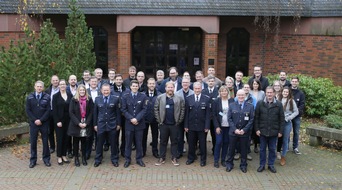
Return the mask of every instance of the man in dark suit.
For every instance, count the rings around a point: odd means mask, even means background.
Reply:
[[[59,79],[57,75],[53,75],[51,78],[51,85],[45,90],[45,94],[46,93],[50,95],[50,105],[51,109],[49,119],[49,127],[48,131],[49,135],[49,139],[50,153],[54,153],[55,151],[55,136],[54,131],[55,133],[54,124],[52,108],[52,105],[53,95],[59,92]]]
[[[86,89],[88,89],[90,85],[90,82],[91,74],[89,70],[84,70],[83,73],[82,79],[83,77],[83,79],[77,83],[78,85],[81,84],[85,85]]]
[[[43,92],[44,87],[44,83],[41,81],[37,81],[34,87],[36,91],[28,95],[26,102],[26,112],[28,116],[29,120],[30,130],[30,144],[31,142],[30,150],[31,154],[29,168],[35,167],[37,160],[37,143],[38,133],[40,131],[43,145],[43,159],[44,163],[47,167],[51,167],[50,160],[50,154],[48,144],[49,119],[50,111],[51,111],[50,104],[50,97],[48,94]]]
[[[101,86],[106,83],[110,83],[107,81],[109,80],[103,79],[103,70],[100,68],[96,68],[94,71],[94,76],[97,78],[98,82],[98,88],[101,89]]]
[[[212,105],[215,100],[219,95],[219,93],[217,88],[215,85],[215,77],[211,75],[210,75],[207,77],[208,87],[203,89],[202,92],[202,94],[204,94],[210,97],[210,109],[211,113],[210,118],[210,132],[212,139],[212,153],[214,153],[216,141],[215,129],[213,121],[213,116],[212,111],[213,113],[213,107]]]
[[[203,72],[201,70],[197,70],[199,71],[196,71],[195,76],[196,82],[202,83],[201,84],[202,90],[208,88],[208,84],[207,83],[203,81],[203,76],[204,78]],[[193,89],[193,84],[191,84],[190,87],[190,89],[194,90]]]
[[[163,81],[159,86],[159,89],[158,89],[161,93],[165,93],[165,86],[168,81],[173,81],[175,84],[175,92],[181,89],[182,87],[182,81],[181,77],[178,76],[177,68],[175,67],[170,67],[169,72],[169,77],[164,80]]]
[[[269,86],[269,82],[267,78],[262,75],[262,67],[260,66],[255,66],[254,69],[254,75],[248,80],[248,84],[253,84],[253,80],[256,79],[258,79],[260,81],[261,85],[263,91],[265,92],[266,88],[267,87]]]
[[[245,101],[246,96],[244,91],[245,90],[241,89],[237,91],[237,101],[230,104],[228,111],[229,135],[229,148],[228,159],[226,165],[226,171],[229,172],[233,169],[234,164],[233,163],[236,145],[237,147],[237,142],[239,142],[239,147],[241,154],[241,159],[240,168],[242,172],[247,173],[247,157],[249,142],[249,138],[251,130],[253,126],[254,116],[254,109],[253,105]]]
[[[147,85],[145,81],[145,76],[144,72],[140,71],[137,73],[137,80],[139,84],[139,88],[138,91],[141,92],[146,93],[146,92],[148,89]]]
[[[206,165],[206,156],[207,152],[206,143],[206,134],[210,128],[210,99],[207,95],[201,94],[202,88],[201,83],[195,82],[193,86],[195,94],[187,97],[186,104],[185,121],[184,123],[185,131],[189,133],[189,140],[188,138],[189,150],[188,159],[186,163],[188,165],[192,164],[196,158],[195,151],[197,142],[199,141],[199,145],[201,153],[201,162],[200,164],[202,167]]]
[[[70,75],[68,81],[69,84],[66,89],[67,91],[68,92],[72,94],[74,96],[76,93],[78,85],[77,82],[77,77],[74,75]]]
[[[95,100],[94,107],[94,130],[97,131],[98,141],[95,160],[94,167],[98,167],[101,163],[103,156],[103,145],[106,139],[109,141],[111,149],[111,161],[114,167],[119,167],[118,161],[119,157],[118,155],[117,137],[117,131],[120,130],[121,117],[120,106],[120,101],[118,96],[110,95],[110,84],[102,84],[101,90],[102,96],[98,96]]]
[[[86,156],[87,160],[90,158],[94,142],[94,138],[95,140],[95,149],[96,151],[97,141],[97,134],[93,127],[91,127],[90,132],[90,134],[88,138],[87,136],[86,143]],[[88,94],[92,99],[94,103],[96,98],[96,97],[101,96],[101,91],[97,86],[97,82],[98,84],[97,78],[94,76],[92,76],[89,81],[90,85],[88,89],[87,90]],[[107,149],[108,151],[108,146]]]
[[[132,80],[130,86],[131,92],[123,95],[122,98],[122,107],[121,109],[126,119],[125,124],[125,137],[126,141],[125,148],[125,157],[126,161],[124,165],[126,169],[131,163],[131,157],[133,137],[135,139],[136,145],[136,163],[142,167],[146,167],[143,161],[142,162],[143,155],[142,142],[145,125],[145,119],[144,119],[146,111],[148,100],[145,94],[138,92],[139,84],[137,80]]]
[[[235,75],[234,89],[234,93],[236,96],[237,91],[243,88],[243,81],[242,83],[243,73],[241,71],[237,71]]]
[[[158,137],[159,133],[158,128],[158,124],[155,117],[154,112],[154,105],[157,98],[160,94],[160,93],[156,88],[156,80],[153,78],[149,78],[147,82],[147,86],[148,88],[146,92],[146,95],[149,99],[146,111],[145,118],[146,128],[144,129],[143,142],[143,156],[147,155],[146,154],[147,146],[147,140],[149,128],[151,127],[152,143],[152,153],[154,157],[159,158],[158,149]]]
[[[122,99],[122,95],[123,95],[130,92],[130,90],[123,85],[123,78],[121,74],[116,74],[114,78],[115,82],[114,85],[110,86],[112,87],[111,92],[112,95],[115,95],[120,97],[120,101]],[[121,129],[120,128],[121,134],[121,143],[120,148],[121,156],[124,157],[125,149],[125,118],[123,114],[121,114],[121,125],[120,123]],[[120,133],[117,133],[118,137],[117,136],[117,140],[119,140]],[[117,144],[118,144],[119,147],[119,141]]]
[[[129,77],[127,78],[123,81],[123,85],[128,89],[130,88],[130,83],[132,80],[136,80],[136,76],[137,70],[135,66],[130,66],[128,70]]]

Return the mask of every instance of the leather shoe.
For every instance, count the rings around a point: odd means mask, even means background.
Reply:
[[[34,168],[36,165],[36,163],[30,163],[29,166],[29,168]]]
[[[144,167],[145,167],[145,165],[143,161],[138,161],[136,162],[139,166]]]
[[[240,168],[243,173],[246,173],[247,172],[247,168],[246,167],[242,167]]]
[[[203,160],[200,164],[201,168],[202,167],[206,166],[206,162],[204,161]]]
[[[98,167],[101,163],[99,162],[95,162],[94,165],[94,167]]]
[[[159,158],[159,154],[157,153],[153,153],[153,155],[155,158]]]
[[[126,161],[124,164],[124,168],[125,168],[129,167],[130,163],[131,162]]]
[[[104,145],[104,146],[103,150],[106,151],[110,150],[109,149],[109,146],[108,145]]]
[[[276,173],[277,172],[274,166],[268,166],[268,171],[269,169],[272,173]]]
[[[226,172],[231,172],[233,168],[234,167],[227,167],[226,170]]]
[[[221,165],[224,167],[226,167],[226,162],[225,161],[221,161]]]
[[[44,162],[45,166],[50,167],[51,165],[51,163],[49,162]]]
[[[119,166],[118,162],[112,162],[112,163],[114,167],[118,167]]]
[[[218,162],[214,162],[214,166],[215,168],[219,168],[219,163]]]
[[[258,167],[257,172],[263,172],[261,171],[265,170],[265,166],[259,166],[259,169]]]
[[[73,152],[69,152],[68,154],[68,158],[70,158],[70,159],[74,157],[75,156],[71,153]]]
[[[193,163],[195,161],[189,160],[187,160],[186,163],[186,165],[189,165]]]

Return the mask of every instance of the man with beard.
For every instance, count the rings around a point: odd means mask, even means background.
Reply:
[[[78,85],[77,82],[77,77],[74,75],[70,75],[68,81],[69,85],[67,86],[66,90],[74,96],[76,93]]]
[[[165,163],[167,146],[170,137],[171,143],[171,159],[174,166],[178,166],[179,164],[177,159],[178,155],[178,141],[177,139],[179,127],[178,129],[179,124],[183,121],[184,117],[184,113],[185,105],[184,100],[180,97],[174,95],[174,86],[175,88],[174,82],[170,81],[166,83],[166,93],[159,95],[154,106],[154,112],[159,126],[160,136],[160,157],[158,161],[155,165],[160,165]]]
[[[178,77],[178,73],[176,67],[171,67],[169,70],[169,77],[164,80],[159,87],[159,91],[162,93],[165,93],[165,86],[168,81],[173,81],[175,85],[175,92],[181,89],[182,88],[181,83],[182,81],[180,77]]]
[[[287,86],[290,87],[291,85],[290,81],[287,80],[287,75],[285,71],[281,71],[279,75],[279,79],[280,83],[283,87]]]
[[[78,81],[78,85],[81,84],[86,85],[84,86],[88,89],[90,85],[90,80],[91,74],[89,70],[84,70],[83,73],[83,77],[81,78],[83,78],[79,83]]]

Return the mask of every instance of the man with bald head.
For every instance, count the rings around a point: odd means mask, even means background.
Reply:
[[[69,85],[67,86],[66,90],[72,94],[74,96],[76,93],[78,85],[77,84],[77,77],[74,75],[70,75],[68,81]]]
[[[241,89],[237,91],[237,97],[236,95],[237,100],[229,105],[228,115],[229,131],[229,146],[228,159],[226,163],[226,171],[229,172],[233,169],[234,164],[233,163],[236,145],[238,144],[241,154],[241,159],[240,168],[243,173],[247,173],[247,155],[248,151],[249,139],[250,132],[253,126],[254,116],[254,109],[253,105],[245,100],[246,96],[245,91]]]

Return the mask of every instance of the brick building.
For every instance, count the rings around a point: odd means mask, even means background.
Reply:
[[[96,67],[104,68],[106,74],[108,68],[115,68],[118,72],[127,76],[129,66],[134,65],[149,76],[153,76],[156,70],[161,69],[166,70],[173,65],[179,69],[180,74],[184,71],[189,71],[192,76],[196,70],[202,70],[206,73],[208,66],[215,66],[218,78],[223,79],[227,76],[233,76],[237,70],[243,71],[244,75],[251,75],[254,65],[264,66],[263,73],[277,73],[282,70],[292,73],[308,74],[317,77],[328,77],[334,79],[335,83],[342,86],[342,1],[338,0],[323,1],[319,0],[278,1],[258,0],[214,0],[210,1],[194,0],[100,0],[78,0],[78,5],[86,15],[87,23],[94,31],[95,52],[97,57]],[[67,1],[61,0],[52,0],[40,1],[36,0],[28,5],[28,13],[36,13],[30,20],[32,25],[39,31],[39,25],[45,18],[50,18],[59,32],[63,35],[66,24],[68,9]],[[0,13],[0,45],[8,46],[10,39],[20,38],[21,31],[16,21],[20,16],[16,13],[18,9],[18,0],[1,0]],[[272,31],[265,33],[265,30],[254,23],[256,16],[280,16],[280,24],[278,36]],[[299,25],[294,21],[293,15],[301,15]],[[40,10],[38,15],[35,2],[40,3]],[[272,21],[271,29],[277,28]]]

